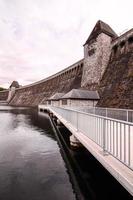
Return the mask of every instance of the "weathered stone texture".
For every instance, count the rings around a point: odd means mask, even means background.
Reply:
[[[98,106],[107,107],[127,108],[133,109],[133,50],[132,52],[130,51],[125,54],[121,54],[115,58],[115,56],[113,60],[114,61],[110,61],[108,67],[107,67],[102,79],[100,83],[100,88],[101,98],[99,102],[98,101]]]
[[[8,97],[9,90],[4,90],[6,91],[0,91],[0,101],[6,101]]]
[[[85,88],[92,90],[98,89],[99,82],[107,66],[109,60],[111,49],[110,51],[111,37],[103,33],[101,33],[92,44],[86,44],[84,47],[84,66],[82,80],[81,85],[84,89]],[[93,54],[89,56],[88,54],[91,50],[95,50]]]
[[[10,105],[31,106],[35,106],[41,103],[45,103],[46,99],[51,97],[53,95],[58,92],[62,92],[65,93],[69,91],[74,88],[79,88],[81,87],[81,83],[82,71],[83,67],[82,62],[80,65],[76,65],[75,68],[71,69],[66,72],[54,77],[47,80],[45,80],[37,84],[27,87],[23,87],[19,89],[16,89],[16,92],[14,98],[11,100]]]

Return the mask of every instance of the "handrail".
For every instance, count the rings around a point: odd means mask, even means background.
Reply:
[[[133,170],[133,123],[116,119],[106,117],[84,112],[66,108],[61,107],[49,106],[39,106],[39,109],[48,109],[56,115],[61,117],[63,120],[63,118],[73,126],[77,132],[77,133],[80,132],[86,136],[98,145],[106,152],[114,157],[125,165],[132,170]]]
[[[68,109],[80,111],[88,113],[92,113],[97,115],[104,116],[111,118],[117,119],[119,120],[133,122],[133,110],[129,109],[124,109],[112,108],[96,107],[85,106],[79,107],[73,107],[69,106],[71,107],[65,106],[66,107],[62,106],[59,106],[61,107],[68,108]]]
[[[86,113],[86,112],[73,109],[70,109],[62,107],[50,106],[47,107],[52,108],[59,108],[70,111],[70,110],[80,113],[87,115],[88,115],[100,118],[105,119],[111,120],[112,121],[121,123],[126,124],[133,125],[133,123],[132,122],[128,122],[123,120],[119,120],[117,119],[111,118],[104,116],[94,114],[90,113]]]

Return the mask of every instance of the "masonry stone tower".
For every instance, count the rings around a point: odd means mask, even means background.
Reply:
[[[96,24],[89,37],[85,43],[84,46],[84,64],[82,80],[81,85],[82,88],[86,88],[90,90],[94,90],[98,89],[99,82],[103,74],[108,63],[111,51],[111,43],[113,39],[117,37],[116,33],[114,32],[110,26],[103,22],[99,20]]]
[[[11,102],[10,101],[15,94],[16,87],[17,88],[19,88],[20,87],[18,82],[17,81],[13,81],[9,88],[8,99],[7,97],[7,102]]]

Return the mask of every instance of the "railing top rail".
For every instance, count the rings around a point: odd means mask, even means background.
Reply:
[[[94,108],[103,109],[113,110],[122,111],[133,111],[132,109],[128,109],[120,108],[115,108],[103,107],[96,107]]]
[[[133,109],[127,109],[121,108],[117,108],[103,107],[99,107],[85,106],[75,106],[78,108],[86,108],[90,109],[88,108],[93,109],[100,109],[107,110],[105,109],[110,110],[123,111],[129,111],[133,112]],[[67,107],[70,108],[76,108],[74,107]],[[40,103],[39,107],[41,105]],[[62,106],[61,108],[63,108]],[[43,105],[43,104],[42,103],[42,105]],[[45,106],[46,106],[46,105],[45,104]],[[66,107],[65,106],[65,108],[66,108]]]
[[[119,111],[129,111],[133,112],[133,109],[127,109],[121,108],[117,108],[103,107],[94,107],[88,106],[84,106],[80,107],[82,106],[77,106],[77,108],[82,108],[95,109],[93,108],[97,109],[101,109],[106,110],[106,109],[108,110],[112,110],[116,111],[114,110]],[[73,106],[72,108],[74,108]],[[69,106],[69,108],[70,108],[70,107]]]
[[[116,119],[103,116],[99,115],[91,114],[93,113],[88,113],[81,111],[76,110],[74,109],[70,109],[62,107],[50,106],[47,107],[53,108],[57,108],[69,111],[72,111],[86,115],[95,117],[100,118],[107,120],[116,122],[121,123],[128,125],[129,125],[133,126],[133,123],[132,122],[128,122],[123,120],[120,120]]]

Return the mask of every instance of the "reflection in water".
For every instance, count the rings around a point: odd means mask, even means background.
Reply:
[[[117,181],[89,152],[88,150],[83,147],[75,151],[71,150],[70,146],[69,137],[71,133],[65,128],[62,126],[58,128],[54,127],[58,130],[55,132],[57,139],[58,137],[58,142],[61,148],[62,155],[67,164],[68,169],[71,176],[73,180],[75,191],[76,189],[76,194],[79,200],[83,198],[83,199],[90,200],[100,200],[98,199],[107,200],[122,199],[126,200],[130,200],[133,198],[132,197]],[[75,177],[76,179],[76,183],[74,183]],[[77,182],[79,187],[77,190]],[[79,189],[80,187],[80,194],[78,193]],[[69,158],[69,163],[68,161]]]
[[[6,111],[6,107],[2,110],[4,111],[0,111],[0,200],[35,200],[70,199],[70,200],[75,199],[75,196],[72,189],[72,186],[69,180],[68,174],[67,174],[64,162],[60,154],[58,145],[55,139],[54,133],[47,115],[42,117],[37,115],[38,114],[27,109],[12,109]]]
[[[4,106],[5,107],[0,107],[0,200],[77,200],[100,200],[98,199],[107,200],[122,199],[127,200],[132,199],[131,197],[123,188],[99,163],[85,148],[76,151],[72,151],[69,144],[69,138],[70,132],[63,127],[61,127],[55,131],[51,123],[47,114],[39,114],[34,110],[22,108],[17,109],[12,107],[9,108]],[[60,148],[59,150],[58,144]]]

